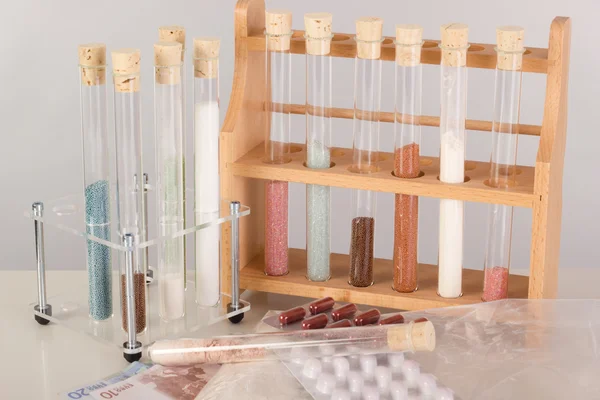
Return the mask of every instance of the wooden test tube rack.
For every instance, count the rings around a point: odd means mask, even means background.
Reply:
[[[468,161],[466,165],[466,173],[470,179],[462,184],[447,184],[439,181],[439,158],[421,157],[422,178],[400,179],[393,176],[393,153],[384,153],[379,172],[367,175],[358,175],[348,171],[352,156],[352,149],[332,148],[333,167],[327,170],[306,168],[303,164],[305,160],[304,145],[292,145],[292,159],[290,163],[277,165],[263,163],[264,141],[268,118],[265,108],[265,0],[239,0],[235,10],[235,70],[230,101],[220,138],[221,197],[237,199],[251,208],[251,215],[240,221],[240,288],[308,297],[332,296],[337,300],[410,310],[476,303],[481,301],[483,271],[463,269],[463,297],[445,300],[437,295],[437,266],[422,264],[418,265],[419,289],[413,293],[398,293],[392,290],[392,260],[376,259],[374,265],[374,286],[356,289],[347,283],[349,263],[347,255],[331,254],[331,279],[326,282],[311,282],[306,279],[306,251],[290,248],[289,274],[281,277],[265,276],[264,271],[264,180],[275,180],[432,197],[533,208],[530,276],[509,276],[509,298],[554,298],[557,292],[562,200],[562,182],[567,120],[567,95],[571,22],[569,18],[557,17],[551,22],[549,48],[527,48],[523,56],[523,72],[547,74],[546,92],[542,125],[519,125],[520,135],[539,136],[539,145],[534,167],[519,166],[518,186],[507,189],[492,188],[485,184],[489,171],[489,163]],[[496,69],[495,44],[471,43],[467,58],[467,68]],[[354,59],[356,52],[355,35],[336,33],[332,39],[330,56]],[[439,41],[425,40],[421,60],[423,64],[440,65]],[[230,287],[230,243],[225,239],[223,243],[224,288]],[[291,53],[305,54],[304,31],[294,31],[291,41]],[[392,37],[386,37],[382,44],[381,59],[394,62],[395,48]],[[492,121],[467,120],[466,129],[487,132],[492,130]],[[353,109],[333,108],[333,118],[353,119]],[[421,125],[439,127],[439,116],[421,116]],[[281,105],[294,114],[305,114],[305,106],[301,104]],[[390,112],[381,112],[380,121],[392,124],[395,115]],[[229,238],[229,226],[225,224],[223,238]]]

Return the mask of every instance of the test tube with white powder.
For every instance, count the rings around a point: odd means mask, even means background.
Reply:
[[[464,182],[465,162],[465,130],[467,87],[467,77],[466,58],[468,46],[468,26],[460,23],[453,23],[441,26],[441,104],[440,127],[441,148],[440,155],[440,181],[445,183],[459,184]],[[456,298],[462,295],[462,287],[464,202],[460,200],[446,199],[440,199],[440,206],[438,295],[445,298]]]
[[[219,107],[218,62],[220,43],[219,38],[195,38],[194,43],[194,143],[195,190],[195,221],[196,225],[215,220],[220,217],[219,160]],[[196,266],[195,282],[196,290],[196,303],[202,306],[212,306],[218,304],[220,297],[220,225],[215,225],[199,230],[196,234],[195,262]]]
[[[157,245],[158,263],[157,267],[159,295],[159,315],[164,320],[172,320],[180,318],[184,315],[185,294],[184,271],[184,237],[172,237],[184,228],[183,178],[184,174],[182,89],[180,72],[182,44],[174,42],[160,42],[154,45],[155,77],[155,138],[156,160],[156,178],[157,211],[159,236],[164,238]]]

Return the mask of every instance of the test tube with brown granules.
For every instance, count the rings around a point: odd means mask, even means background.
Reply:
[[[143,170],[142,150],[140,72],[140,51],[136,49],[120,49],[112,52],[115,122],[117,215],[119,236],[124,239],[130,234],[136,246],[140,243],[145,236],[145,227],[140,218],[144,209]],[[146,271],[141,256],[143,250],[136,247],[132,250],[134,254],[131,275],[128,276],[128,269],[124,251],[120,252],[121,305],[123,329],[127,331],[127,295],[126,290],[128,277],[133,279],[133,293],[135,308],[135,317],[136,333],[140,333],[145,330],[147,325],[145,275]]]
[[[418,25],[403,24],[396,26],[395,110],[395,137],[394,176],[404,179],[418,178],[420,171],[420,151],[421,131],[420,126],[422,79],[422,69],[420,60],[422,43],[422,27]],[[397,193],[395,198],[394,246],[393,259],[394,270],[393,277],[393,289],[399,292],[412,292],[417,290],[418,236],[418,196]]]
[[[379,145],[379,120],[381,89],[381,47],[383,22],[380,18],[370,17],[364,17],[356,20],[356,30],[357,56],[355,60],[353,138],[353,162],[349,170],[357,174],[370,174],[378,171]],[[354,190],[352,195],[354,212],[351,229],[349,284],[358,287],[366,287],[373,284],[373,255],[376,197],[376,192],[364,190]]]

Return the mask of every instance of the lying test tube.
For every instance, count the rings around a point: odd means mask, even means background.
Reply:
[[[416,323],[412,322],[401,325],[389,325],[343,328],[331,330],[326,329],[229,336],[201,339],[181,339],[158,341],[148,348],[148,356],[153,363],[169,366],[180,366],[196,364],[216,364],[276,360],[290,360],[303,357],[318,352],[325,346],[331,346],[331,353],[340,356],[359,354],[373,354],[387,352],[418,351],[433,351],[435,347],[435,329],[430,321]]]

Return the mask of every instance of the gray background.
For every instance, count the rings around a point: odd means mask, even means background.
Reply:
[[[0,221],[0,240],[3,258],[0,269],[34,269],[32,223],[22,215],[34,199],[48,200],[83,191],[77,61],[77,44],[88,42],[105,42],[109,50],[121,47],[138,47],[143,51],[142,79],[146,168],[153,172],[152,44],[157,40],[157,26],[179,23],[187,28],[189,45],[193,36],[221,36],[221,120],[226,112],[233,73],[233,0],[159,1],[35,1],[4,2],[0,20],[4,34],[0,36],[2,52],[0,106],[2,123]],[[549,27],[554,15],[573,17],[568,134],[564,181],[563,223],[560,267],[596,266],[599,212],[594,200],[599,193],[593,156],[600,143],[595,132],[595,110],[600,109],[596,94],[600,80],[599,57],[594,40],[600,3],[596,1],[520,0],[488,1],[469,0],[439,1],[412,1],[284,0],[266,2],[268,7],[289,8],[294,14],[294,29],[303,29],[302,15],[308,12],[325,11],[334,13],[333,31],[353,33],[355,19],[366,14],[384,18],[384,35],[393,35],[395,23],[418,23],[423,25],[425,39],[439,39],[439,25],[450,22],[464,22],[470,26],[470,42],[495,42],[495,26],[508,24],[523,25],[526,30],[525,42],[527,46],[547,47]],[[84,241],[56,229],[47,227],[48,267],[59,269],[84,269]],[[468,203],[466,209],[465,268],[482,268],[487,205]],[[489,70],[470,70],[469,75],[468,116],[474,119],[491,119],[494,72]],[[437,259],[438,200],[421,198],[419,261],[435,263]],[[347,254],[349,242],[350,190],[333,189],[332,250]],[[545,90],[545,75],[524,74],[521,122],[535,124],[541,123]],[[391,258],[393,235],[393,195],[379,193],[376,235],[376,256]],[[528,268],[531,232],[531,210],[516,208],[513,232],[513,268]],[[352,107],[353,59],[334,59],[334,107]],[[304,210],[304,185],[293,185],[290,191],[290,246],[303,248],[305,244]],[[439,67],[424,66],[423,113],[431,116],[439,113]],[[467,157],[474,160],[489,161],[491,136],[478,132],[468,132]],[[294,56],[293,103],[304,103],[304,61],[302,56]],[[384,63],[382,105],[384,112],[393,110],[393,63]],[[351,120],[334,120],[334,146],[352,147]],[[519,143],[519,164],[533,165],[538,140],[522,136]],[[438,129],[423,127],[423,155],[437,155],[439,150]],[[381,150],[393,151],[393,126],[382,123]],[[293,142],[304,142],[304,116],[293,116]],[[188,100],[192,95],[190,73],[188,79]]]

